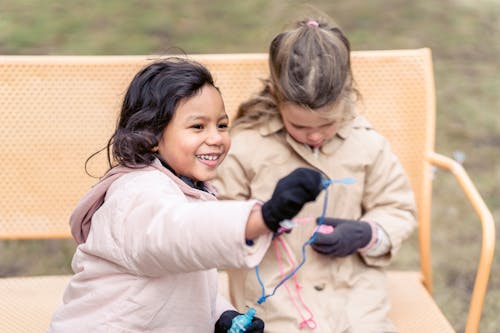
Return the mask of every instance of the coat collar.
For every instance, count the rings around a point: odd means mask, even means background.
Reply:
[[[345,123],[337,132],[334,138],[323,145],[320,149],[323,153],[328,154],[332,153],[337,145],[338,140],[346,140],[352,133],[354,129],[359,129],[363,128],[367,129],[371,129],[373,128],[369,121],[365,117],[357,114],[355,118]],[[277,116],[273,117],[261,127],[260,126],[259,132],[263,137],[268,136],[280,132],[285,132],[284,125],[279,115],[275,115]]]

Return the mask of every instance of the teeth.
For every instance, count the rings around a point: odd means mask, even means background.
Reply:
[[[198,159],[199,158],[203,160],[207,160],[214,161],[218,159],[220,157],[217,155],[198,155]]]

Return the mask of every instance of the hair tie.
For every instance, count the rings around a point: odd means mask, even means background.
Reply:
[[[315,20],[309,20],[309,22],[308,20],[306,24],[309,26],[318,27],[319,27],[319,23]]]

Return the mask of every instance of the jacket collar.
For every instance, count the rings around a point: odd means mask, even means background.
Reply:
[[[181,176],[177,175],[170,165],[164,160],[159,158],[157,158],[157,159],[154,163],[160,162],[160,165],[169,170],[174,176],[179,178],[186,184],[191,188],[209,193],[214,195],[214,197],[216,193],[215,190],[209,183],[201,181],[196,181],[189,177],[185,176]]]
[[[188,177],[180,176],[182,177],[177,176],[173,171],[170,166],[163,164],[158,158],[150,165],[162,172],[168,176],[177,184],[184,194],[192,197],[199,198],[205,198],[207,195],[215,197],[217,193],[216,189],[212,185],[207,182],[202,182],[201,186],[204,188],[200,188],[200,186],[195,186],[194,182]]]
[[[347,139],[351,134],[354,129],[364,128],[368,129],[372,129],[372,126],[365,117],[361,115],[357,115],[355,118],[345,123],[337,132],[335,137],[337,137],[343,140]],[[268,136],[277,133],[281,131],[285,131],[283,123],[280,116],[276,115],[277,116],[273,117],[261,127],[260,126],[259,133],[263,136]],[[321,149],[323,152],[327,153],[330,151],[329,146],[331,146],[334,139],[332,139],[324,145]]]

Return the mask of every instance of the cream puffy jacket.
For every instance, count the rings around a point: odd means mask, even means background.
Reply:
[[[260,317],[266,322],[266,333],[299,332],[332,333],[341,332],[369,333],[394,331],[394,327],[388,317],[390,307],[384,270],[416,225],[414,196],[404,170],[385,139],[377,132],[365,118],[359,116],[341,128],[333,139],[323,145],[316,154],[309,148],[297,142],[287,134],[280,119],[276,117],[257,128],[247,129],[237,126],[232,130],[232,147],[227,157],[218,170],[219,176],[214,184],[220,192],[219,198],[243,200],[249,198],[265,199],[269,197],[277,180],[298,167],[308,167],[320,170],[331,179],[350,177],[355,179],[355,184],[332,184],[329,188],[326,216],[349,219],[359,219],[376,223],[386,232],[392,245],[390,253],[379,257],[370,257],[359,253],[341,258],[327,256],[316,253],[310,246],[306,246],[306,262],[297,273],[298,290],[293,279],[277,290],[276,294],[258,306],[254,303],[263,295],[254,270],[233,270],[229,271],[231,296],[235,306],[241,311],[247,306],[254,306]],[[274,241],[259,268],[266,292],[270,293],[282,278],[282,274],[289,274],[302,258],[302,246],[311,236],[316,225],[314,221],[322,212],[325,192],[314,202],[306,205],[298,217],[313,217],[310,221],[301,223],[289,234],[281,235],[283,242]],[[311,326],[317,325],[314,331],[306,327],[301,330],[298,326],[303,322]],[[289,248],[291,259],[287,255],[285,247]]]
[[[191,332],[196,333],[213,332],[215,322],[223,311],[233,307],[217,293],[217,268],[255,266],[262,258],[271,241],[271,234],[254,240],[254,246],[245,245],[244,233],[247,219],[256,201],[216,201],[213,195],[189,187],[168,171],[156,170],[138,170],[123,175],[113,182],[106,193],[104,204],[94,213],[87,240],[78,246],[72,262],[73,276],[64,294],[63,303],[54,316],[48,332],[52,333],[67,332],[98,333]]]

